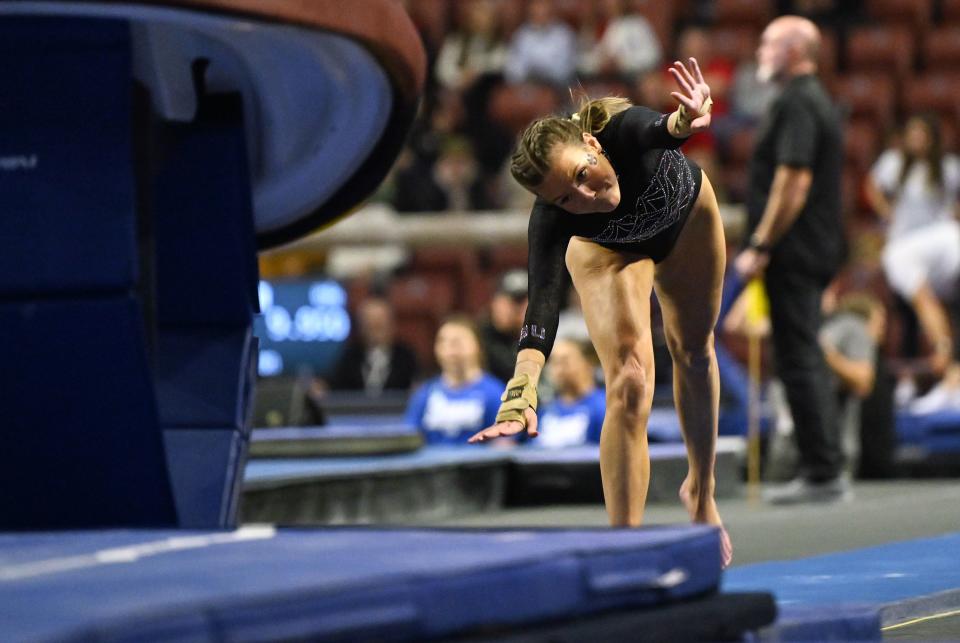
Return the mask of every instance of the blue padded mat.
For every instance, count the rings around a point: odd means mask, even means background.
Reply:
[[[379,424],[332,424],[328,426],[312,427],[286,427],[255,429],[252,433],[251,442],[279,441],[295,441],[314,440],[318,441],[369,438],[378,438],[414,435],[420,433],[415,426],[402,422],[392,422]]]
[[[513,463],[522,464],[599,464],[599,447],[594,445],[551,450],[520,448],[506,450],[465,445],[452,447],[442,446],[427,446],[411,453],[370,457],[363,457],[259,459],[248,462],[245,474],[246,486],[253,488],[264,484],[301,478],[304,479],[370,475],[446,467]],[[687,457],[683,444],[664,444],[651,444],[649,450],[651,459]]]
[[[261,459],[248,462],[244,478],[247,487],[255,487],[261,484],[301,478],[308,479],[327,477],[361,476],[446,467],[493,464],[501,464],[509,461],[509,452],[481,447],[426,447],[412,453],[371,457],[351,457],[296,459]]]
[[[791,561],[770,562],[737,567],[727,571],[723,583],[724,591],[749,591],[760,588],[774,593],[786,623],[816,620],[816,615],[839,614],[838,609],[850,611],[863,625],[872,612],[875,621],[885,612],[894,621],[917,615],[930,608],[960,606],[960,532],[937,537],[920,539]]]
[[[718,532],[702,525],[621,530],[526,530],[482,531],[338,529],[276,531],[268,527],[252,527],[235,532],[125,531],[0,535],[0,635],[4,640],[137,637],[221,640],[312,637],[413,639],[446,634],[481,625],[522,623],[589,613],[608,608],[654,605],[715,590],[720,578]]]
[[[930,453],[955,453],[960,452],[960,411],[945,410],[940,412],[920,415],[903,412],[898,413],[896,419],[897,438],[901,447],[908,446],[922,449]]]

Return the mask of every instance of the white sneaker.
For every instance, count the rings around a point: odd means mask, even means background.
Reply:
[[[821,482],[815,482],[803,477],[799,477],[786,484],[764,490],[763,497],[766,502],[776,505],[787,505],[805,503],[826,503],[852,500],[853,496],[852,486],[846,476],[840,475],[835,478]]]

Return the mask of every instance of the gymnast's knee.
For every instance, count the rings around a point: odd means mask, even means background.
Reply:
[[[618,411],[629,418],[638,419],[649,413],[649,405],[652,398],[653,386],[652,365],[634,352],[629,352],[615,365],[608,379],[607,390],[608,411]]]
[[[675,334],[667,334],[667,344],[675,367],[694,372],[708,371],[715,360],[714,334],[710,332],[705,335],[695,338],[685,338]]]

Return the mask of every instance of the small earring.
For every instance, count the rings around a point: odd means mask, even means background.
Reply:
[[[587,161],[589,165],[593,166],[597,165],[598,161],[597,157],[591,154],[587,154]]]

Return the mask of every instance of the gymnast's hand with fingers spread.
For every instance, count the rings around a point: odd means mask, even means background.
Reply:
[[[712,103],[710,87],[705,81],[696,59],[691,57],[689,61],[692,72],[680,61],[675,61],[668,70],[674,78],[680,90],[671,92],[671,96],[679,102],[679,108],[670,118],[668,122],[668,128],[673,136],[682,137],[708,129],[711,123],[711,115]]]
[[[500,437],[515,435],[526,429],[529,437],[536,437],[538,420],[536,415],[537,401],[536,387],[533,379],[528,373],[518,373],[507,384],[506,390],[501,397],[501,405],[497,415],[495,424],[473,435],[467,442],[475,443]]]

